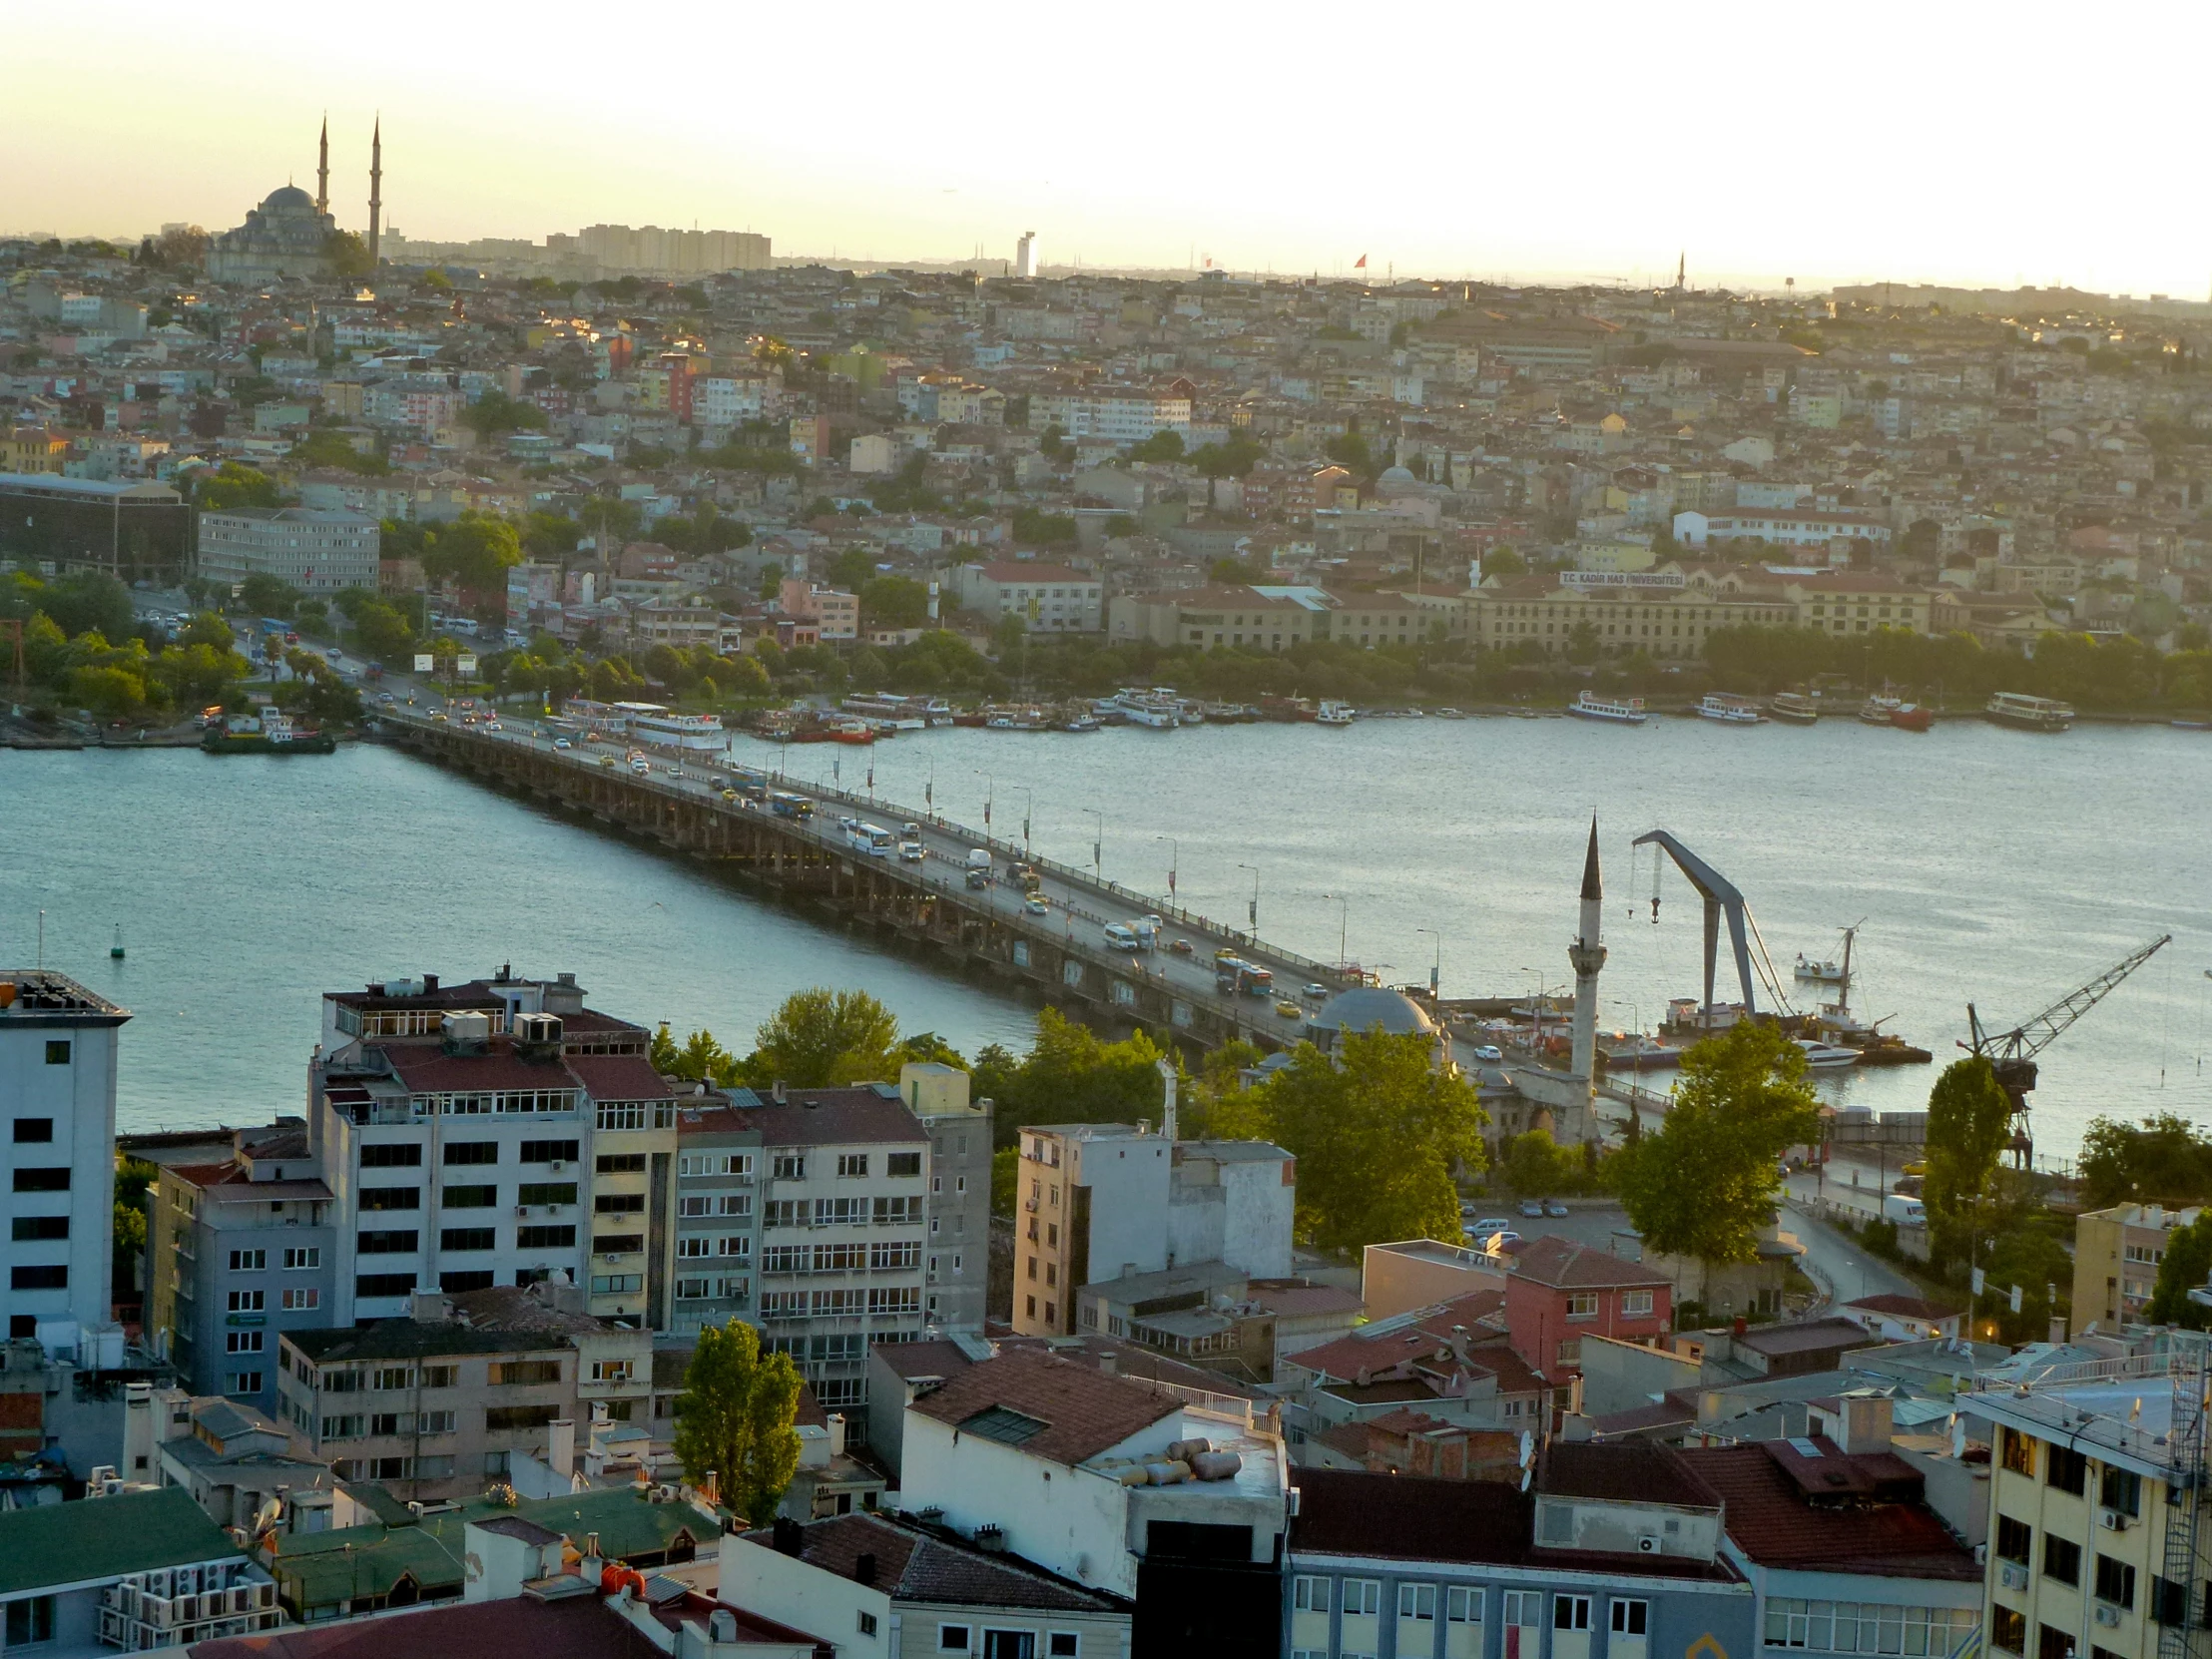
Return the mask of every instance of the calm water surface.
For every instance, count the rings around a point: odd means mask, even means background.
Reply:
[[[1651,922],[1652,851],[1628,852],[1635,833],[1667,828],[1744,889],[1777,965],[1836,949],[1838,927],[1864,917],[1853,1004],[1946,1060],[1974,999],[1987,1021],[2019,1021],[2161,931],[2176,941],[2046,1052],[2035,1104],[2039,1151],[2070,1154],[2090,1116],[2168,1110],[2212,1122],[2212,1079],[2204,1070],[2212,949],[2212,735],[2144,727],[2036,737],[1957,720],[1920,737],[1831,720],[1812,730],[1660,720],[1638,731],[1563,721],[1371,721],[1344,731],[1268,726],[1066,736],[961,730],[905,735],[867,750],[790,749],[791,771],[918,806],[927,790],[939,812],[1017,837],[1026,812],[1037,851],[1086,864],[1098,839],[1107,876],[1164,894],[1172,864],[1184,903],[1238,921],[1257,892],[1262,934],[1327,961],[1344,953],[1401,980],[1425,979],[1439,956],[1445,994],[1512,994],[1562,985],[1588,818],[1597,814],[1606,868],[1605,1022],[1653,1025],[1667,997],[1697,992],[1701,931],[1696,895],[1670,865],[1660,879],[1660,923]],[[1024,1039],[1023,1005],[744,897],[698,869],[589,832],[390,752],[356,745],[327,760],[209,759],[196,753],[0,753],[0,960],[30,960],[36,910],[47,909],[47,959],[138,1011],[125,1046],[121,1115],[126,1127],[244,1121],[298,1107],[320,990],[397,973],[572,970],[610,1011],[743,1040],[786,993],[816,983],[862,986],[962,1047]],[[1935,1068],[1908,1067],[1823,1080],[1835,1099],[1887,1109],[1921,1107]],[[120,920],[130,956],[111,964],[106,949]],[[738,738],[739,759],[775,759],[775,751]]]

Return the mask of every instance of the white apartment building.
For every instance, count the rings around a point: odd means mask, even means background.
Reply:
[[[233,509],[200,513],[197,562],[199,576],[208,581],[237,584],[254,575],[272,576],[306,594],[334,594],[349,587],[376,592],[379,572],[380,528],[375,519],[348,511],[291,507],[275,509]]]
[[[930,1134],[891,1083],[821,1089],[777,1089],[741,1116],[761,1135],[760,1240],[755,1304],[766,1347],[791,1354],[824,1406],[837,1410],[866,1404],[867,1349],[873,1344],[910,1342],[923,1334],[929,1192]],[[985,1240],[975,1241],[979,1272]]]
[[[330,1324],[404,1316],[417,1289],[459,1293],[563,1277],[587,1292],[589,1312],[666,1328],[674,1248],[665,1196],[674,1188],[675,1096],[647,1062],[649,1031],[588,1008],[572,974],[541,982],[503,971],[495,977],[442,987],[433,975],[324,995],[322,1044],[311,1070],[309,1148],[334,1200],[338,1229]]]
[[[1104,626],[1103,586],[1098,578],[1064,566],[1028,561],[1009,561],[959,565],[949,574],[956,607],[988,616],[1018,616],[1032,632],[1100,632]]]
[[[1032,394],[1028,424],[1038,431],[1057,425],[1067,437],[1096,437],[1123,444],[1139,443],[1166,429],[1187,436],[1192,422],[1191,399],[1187,393],[1132,386],[1093,386],[1076,392]]]
[[[7,1173],[8,1237],[0,1238],[8,1337],[38,1339],[51,1357],[70,1356],[82,1367],[122,1363],[122,1333],[110,1318],[117,1060],[120,1030],[130,1013],[67,976],[44,969],[0,970],[0,1111],[9,1120],[0,1160]]]
[[[770,373],[751,374],[711,373],[694,380],[692,388],[692,417],[695,425],[728,427],[772,416],[781,408],[782,376]]]

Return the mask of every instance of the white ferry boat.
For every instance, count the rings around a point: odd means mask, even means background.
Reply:
[[[931,723],[931,701],[923,697],[884,693],[850,695],[841,701],[840,708],[843,713],[902,731],[926,730]],[[950,712],[948,705],[936,700],[948,721]]]
[[[631,737],[644,743],[691,752],[724,751],[728,746],[728,735],[719,716],[708,714],[683,714],[648,705],[616,705],[628,713],[627,729]]]
[[[1581,691],[1566,712],[1571,716],[1592,721],[1637,725],[1645,724],[1648,718],[1643,698],[1607,698],[1588,690]]]
[[[1320,702],[1315,717],[1315,724],[1334,727],[1346,727],[1352,724],[1356,717],[1353,705],[1342,701],[1325,699]]]
[[[2000,692],[1990,698],[1984,709],[1984,717],[1993,723],[2022,730],[2047,733],[2067,732],[2075,718],[2075,710],[2067,703],[2023,694]]]
[[[1755,700],[1731,694],[1708,693],[1695,710],[1699,717],[1725,724],[1750,725],[1767,723],[1767,717]]]
[[[1106,706],[1130,725],[1155,730],[1175,730],[1181,725],[1181,701],[1171,688],[1121,688]]]

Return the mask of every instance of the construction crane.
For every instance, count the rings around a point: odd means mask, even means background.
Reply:
[[[1703,898],[1703,998],[1700,1015],[1709,1020],[1715,1011],[1716,973],[1721,923],[1725,917],[1737,973],[1744,1017],[1753,1017],[1757,1010],[1754,976],[1765,982],[1783,1013],[1792,1012],[1741,890],[1668,831],[1656,830],[1635,838],[1631,846],[1657,843],[1672,859]]]
[[[2170,934],[2162,934],[2099,975],[2027,1020],[2004,1032],[1985,1031],[1971,1002],[1968,1006],[1970,1040],[1957,1045],[1990,1061],[1997,1081],[2011,1100],[2011,1146],[2018,1168],[2030,1167],[2032,1150],[2026,1095],[2036,1086],[2038,1069],[2033,1058],[2172,939]]]

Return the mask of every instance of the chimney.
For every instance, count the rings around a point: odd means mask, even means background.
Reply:
[[[716,1644],[734,1644],[737,1640],[737,1626],[734,1612],[728,1608],[718,1608],[710,1614],[708,1627],[709,1639]]]
[[[439,975],[432,973],[424,973],[422,978],[425,994],[438,992],[439,988]]]
[[[846,1442],[846,1419],[841,1412],[828,1413],[828,1422],[830,1456],[833,1458],[844,1455]]]
[[[552,1472],[565,1482],[573,1479],[575,1447],[574,1422],[573,1418],[558,1418],[548,1424],[548,1462]]]
[[[1099,1370],[1102,1375],[1113,1378],[1118,1372],[1118,1356],[1110,1353],[1099,1356]]]
[[[155,1480],[153,1457],[158,1439],[153,1383],[133,1382],[125,1385],[126,1407],[124,1457],[122,1476],[126,1481]]]
[[[1894,1401],[1886,1394],[1847,1394],[1842,1400],[1843,1450],[1848,1454],[1865,1454],[1887,1451],[1892,1445]]]
[[[1161,1133],[1172,1145],[1178,1138],[1178,1081],[1174,1066],[1170,1060],[1164,1057],[1155,1062],[1164,1082],[1164,1108]]]
[[[798,1521],[787,1516],[779,1515],[774,1518],[772,1525],[772,1545],[778,1552],[796,1559],[802,1557],[804,1546],[804,1530]]]
[[[599,1586],[605,1565],[600,1553],[600,1534],[596,1531],[587,1532],[580,1565],[582,1575],[586,1583],[595,1589]]]
[[[780,1105],[788,1102],[788,1085],[784,1079],[776,1079],[772,1085],[772,1098],[774,1102]]]

